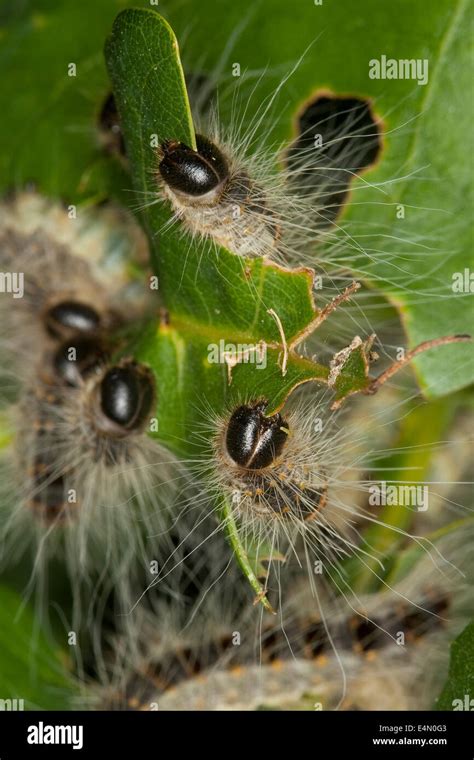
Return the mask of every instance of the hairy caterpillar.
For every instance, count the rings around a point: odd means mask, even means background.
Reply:
[[[16,428],[18,437],[17,444],[20,470],[31,474],[32,485],[31,507],[39,510],[39,517],[47,523],[69,519],[83,507],[87,499],[80,495],[88,491],[85,487],[87,471],[101,463],[104,468],[103,478],[107,479],[108,471],[128,466],[131,459],[136,459],[142,445],[140,440],[130,441],[133,436],[141,433],[145,422],[151,411],[154,398],[154,384],[150,371],[127,358],[116,364],[112,363],[99,343],[90,338],[81,338],[61,344],[52,358],[48,380],[39,378],[26,391],[20,402]],[[121,494],[119,469],[116,478],[116,499]],[[67,358],[74,351],[75,360]]]
[[[272,255],[285,264],[319,264],[327,276],[322,300],[328,297],[331,284],[342,279],[346,282],[348,267],[374,282],[379,278],[406,291],[413,283],[412,256],[406,270],[397,258],[392,274],[382,276],[377,266],[381,259],[390,266],[390,255],[381,250],[371,250],[364,265],[359,266],[367,252],[352,233],[344,233],[344,222],[334,225],[336,210],[347,197],[349,182],[378,160],[381,148],[382,118],[374,115],[373,104],[363,97],[317,91],[298,115],[297,134],[293,140],[287,138],[284,146],[271,146],[272,115],[292,74],[285,75],[273,93],[265,98],[254,118],[252,99],[258,100],[258,79],[247,100],[242,96],[241,112],[224,107],[222,119],[216,116],[212,104],[215,85],[224,89],[224,98],[239,100],[239,91],[250,83],[244,79],[228,86],[222,73],[204,75],[189,61],[185,62],[198,137],[195,149],[177,141],[175,134],[160,134],[158,151],[151,171],[159,187],[144,191],[144,205],[164,202],[172,208],[179,230],[212,239],[247,257]],[[322,238],[344,248],[345,261],[334,259],[323,246],[315,256],[308,251]],[[195,252],[190,236],[185,234],[183,272]],[[426,255],[430,246],[419,246],[419,236],[414,243],[414,254]],[[381,233],[380,228],[364,231],[368,241]],[[323,137],[323,147],[314,144],[314,130]],[[376,308],[386,309],[386,302],[379,298]],[[357,184],[357,190],[370,186],[368,182]],[[313,284],[316,289],[322,286],[319,276]],[[384,238],[392,243],[396,236],[388,234]],[[401,246],[411,241],[397,238]],[[200,258],[205,250],[198,246]],[[359,316],[356,305],[354,321]],[[319,213],[322,206],[327,213]]]
[[[393,445],[394,430],[414,411],[413,399],[403,399],[388,386],[373,402],[371,414],[361,401],[350,414],[327,415],[325,398],[301,388],[277,414],[265,415],[268,407],[259,396],[234,401],[225,414],[215,416],[206,408],[196,438],[201,453],[187,462],[204,486],[181,510],[178,526],[184,535],[140,600],[156,610],[150,621],[167,620],[172,629],[134,623],[143,636],[140,652],[122,656],[137,663],[133,672],[119,662],[107,690],[106,705],[121,709],[163,709],[220,709],[267,704],[283,706],[290,685],[296,701],[313,686],[324,690],[327,710],[342,705],[376,710],[382,706],[355,691],[350,691],[361,674],[362,684],[386,675],[405,684],[386,705],[392,709],[428,706],[432,696],[427,678],[420,679],[427,658],[437,653],[438,633],[418,647],[419,633],[453,614],[452,600],[446,607],[445,583],[461,605],[463,621],[470,615],[469,594],[464,594],[462,577],[469,569],[472,526],[467,525],[440,543],[433,543],[428,535],[470,508],[456,485],[468,468],[464,423],[462,417],[456,424],[452,446],[439,446],[439,463],[445,462],[444,484],[429,482],[429,510],[414,502],[397,507],[413,518],[393,525],[369,499],[385,457],[398,454]],[[219,525],[223,501],[227,501],[243,546],[259,568],[266,598],[277,614],[275,620],[259,605],[250,607],[232,558],[219,538],[226,523]],[[391,560],[371,544],[366,528],[382,528],[389,543],[421,555],[411,576],[393,585],[388,572]],[[184,602],[179,580],[184,570],[199,581],[194,606]],[[174,617],[153,602],[173,587]],[[299,660],[323,654],[331,661],[326,670]],[[360,575],[382,590],[372,596],[357,587]],[[401,654],[395,638],[401,630],[415,647]],[[408,464],[400,486],[413,482]],[[192,571],[198,557],[205,575]],[[230,644],[236,631],[245,645]],[[383,648],[383,658],[372,662],[379,647]],[[182,644],[178,652],[174,644],[180,636]],[[232,675],[232,666],[245,668]],[[219,621],[213,623],[213,604]],[[157,642],[152,656],[150,641]]]
[[[149,300],[144,289],[137,293],[124,264],[131,242],[138,241],[138,250],[144,243],[131,223],[118,214],[110,226],[107,212],[102,227],[96,215],[85,214],[81,220],[69,220],[64,209],[28,194],[8,203],[10,222],[0,237],[0,261],[2,270],[23,275],[24,291],[19,299],[6,292],[0,295],[3,334],[0,349],[5,361],[3,373],[4,419],[8,429],[2,452],[3,485],[5,492],[2,537],[3,564],[32,554],[31,584],[45,588],[49,562],[56,554],[66,560],[76,601],[86,585],[95,590],[91,598],[114,591],[120,608],[132,605],[130,586],[135,575],[142,577],[158,551],[157,542],[153,551],[149,539],[161,524],[158,504],[169,506],[173,495],[171,472],[172,458],[147,436],[156,398],[155,382],[149,370],[123,353],[121,330],[147,313]]]
[[[313,604],[318,605],[319,587],[329,579],[342,598],[353,593],[344,568],[350,556],[360,564],[360,572],[369,573],[375,582],[383,583],[386,570],[384,560],[364,538],[364,529],[382,526],[393,542],[401,542],[429,553],[435,565],[442,571],[444,559],[424,535],[459,512],[464,513],[469,508],[461,503],[456,508],[440,509],[445,500],[441,484],[418,486],[424,499],[429,490],[430,505],[417,504],[417,487],[412,485],[410,468],[406,473],[407,494],[415,493],[416,498],[404,504],[403,481],[400,486],[401,512],[408,517],[400,526],[383,522],[383,501],[375,508],[368,498],[377,486],[378,462],[395,452],[391,436],[396,425],[413,411],[411,398],[402,401],[395,395],[388,405],[389,391],[383,393],[370,416],[360,405],[354,416],[329,414],[325,410],[324,394],[317,396],[303,390],[293,395],[280,412],[265,416],[267,406],[261,398],[242,399],[222,415],[212,417],[210,410],[206,411],[196,439],[204,450],[188,464],[203,484],[201,498],[193,499],[188,508],[199,527],[202,513],[219,513],[223,502],[227,504],[242,542],[249,552],[268,568],[264,589],[273,607],[278,610],[286,597],[292,593],[289,567],[295,566],[303,576],[306,568],[309,586],[313,591]],[[172,555],[151,587],[170,574],[175,563]],[[403,525],[416,522],[417,530],[415,536]],[[218,531],[211,528],[209,536]]]
[[[237,134],[223,138],[216,114],[196,136],[196,150],[170,139],[160,144],[157,177],[165,197],[172,205],[176,216],[193,235],[206,236],[237,254],[249,257],[269,257],[288,264],[302,263],[310,245],[315,246],[334,219],[346,195],[349,181],[361,168],[361,142],[367,141],[372,159],[377,155],[380,138],[378,123],[370,115],[369,107],[356,99],[349,103],[342,101],[340,123],[333,124],[330,116],[321,115],[320,130],[327,131],[327,146],[318,152],[313,148],[304,147],[316,128],[314,124],[303,129],[298,140],[289,149],[285,168],[275,171],[275,154],[280,155],[286,151],[281,147],[273,153],[252,145],[253,130],[238,142]],[[339,152],[336,147],[341,140],[353,146]],[[372,119],[372,132],[366,125]],[[325,104],[332,100],[328,97],[323,97]]]
[[[379,162],[385,118],[374,111],[378,104],[362,97],[323,90],[315,92],[296,115],[297,125],[292,138],[272,143],[272,125],[294,116],[277,110],[292,72],[282,77],[274,92],[259,103],[259,79],[269,72],[254,72],[233,80],[223,74],[223,67],[203,75],[202,62],[186,60],[186,49],[184,58],[197,137],[196,150],[175,140],[175,135],[161,134],[157,155],[149,156],[156,190],[144,191],[143,204],[164,203],[173,211],[169,222],[183,232],[184,270],[196,251],[192,237],[205,237],[244,257],[269,257],[285,265],[317,265],[314,289],[325,288],[317,295],[323,306],[332,288],[347,284],[348,270],[375,284],[380,278],[389,290],[403,291],[403,302],[427,298],[452,297],[441,276],[428,294],[421,295],[418,280],[428,272],[432,280],[440,259],[436,256],[432,267],[428,261],[422,275],[413,270],[434,251],[434,238],[408,224],[395,229],[390,221],[396,212],[396,182],[405,182],[409,177],[403,176],[377,183],[358,181],[351,198],[368,188],[372,207],[368,223],[353,222],[350,212],[339,221],[338,214],[347,200],[352,180]],[[377,331],[388,318],[400,329],[399,318],[371,288],[364,293],[366,310],[361,309],[361,300],[348,311],[348,318],[337,329],[346,333],[348,320],[356,324],[360,335],[376,310],[379,317]],[[392,152],[398,132],[407,127],[407,123],[390,130]],[[308,341],[310,351],[321,347],[320,335]],[[379,226],[373,217],[374,207],[378,209],[384,220]],[[401,337],[391,335],[395,347],[401,343]],[[322,145],[315,144],[315,135],[322,137]],[[230,41],[223,54],[228,59]]]
[[[164,190],[176,211],[177,218],[182,218],[191,232],[208,236],[235,253],[245,256],[267,255],[275,248],[280,234],[280,225],[275,212],[267,206],[265,190],[252,179],[248,171],[239,167],[210,140],[202,135],[196,135],[196,152],[183,144],[169,141],[162,144],[162,157],[158,168],[164,184]]]
[[[215,444],[215,456],[223,456],[222,471],[227,471],[234,502],[241,518],[245,520],[251,511],[257,516],[284,518],[291,515],[300,520],[311,520],[324,507],[327,496],[327,483],[324,464],[319,472],[315,472],[313,467],[305,462],[304,455],[312,442],[303,435],[300,442],[294,436],[302,420],[293,421],[291,417],[278,413],[269,417],[264,415],[269,402],[258,400],[239,406],[232,413],[224,429],[218,434]]]
[[[285,265],[316,265],[325,274],[326,286],[339,280],[348,267],[360,277],[378,281],[380,260],[391,270],[385,277],[408,293],[413,290],[413,271],[411,265],[404,266],[401,256],[411,262],[426,259],[439,243],[429,234],[399,226],[396,233],[399,259],[391,266],[389,257],[376,238],[379,233],[390,246],[394,234],[386,220],[396,213],[396,185],[409,179],[401,162],[399,174],[381,182],[355,179],[376,166],[382,153],[384,133],[390,134],[392,146],[409,128],[409,118],[398,127],[386,128],[386,116],[391,123],[394,114],[376,113],[377,103],[357,95],[342,94],[324,89],[318,90],[302,105],[296,115],[288,112],[285,93],[291,86],[291,76],[302,61],[286,70],[246,72],[236,78],[226,73],[235,37],[224,46],[222,55],[214,70],[188,56],[185,43],[183,53],[189,95],[197,136],[196,150],[177,142],[174,135],[164,135],[156,157],[153,171],[158,191],[142,198],[145,204],[165,201],[172,206],[174,220],[193,236],[206,237],[242,256],[251,257],[267,256]],[[364,192],[369,191],[370,203],[380,208],[380,224],[375,231],[372,226],[339,218],[350,193],[355,206],[364,203]],[[294,118],[293,137],[272,140],[272,133],[285,119],[289,124]],[[277,79],[275,90],[261,98],[259,88],[263,77]]]
[[[114,646],[114,655],[103,676],[104,686],[89,691],[88,698],[95,709],[142,710],[319,709],[428,709],[432,703],[434,690],[442,683],[446,666],[446,642],[460,630],[469,615],[468,590],[452,577],[443,576],[433,584],[431,560],[427,556],[397,587],[352,600],[359,614],[329,598],[324,603],[324,623],[321,616],[310,612],[307,590],[297,583],[284,605],[281,620],[268,617],[256,627],[252,611],[236,597],[229,603],[233,579],[231,571],[225,587],[212,582],[219,575],[213,570],[207,593],[184,626],[185,616],[165,615],[161,606],[152,614],[142,610],[137,626],[141,647],[131,655],[128,641],[119,639]],[[442,547],[465,570],[469,570],[472,554],[467,538],[458,534]],[[206,547],[207,566],[215,568],[217,556],[213,545]],[[326,626],[332,630],[332,640],[328,641]]]

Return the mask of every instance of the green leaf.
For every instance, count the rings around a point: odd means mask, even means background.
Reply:
[[[268,414],[277,411],[295,386],[310,380],[334,386],[337,406],[349,395],[369,389],[368,362],[372,339],[356,342],[338,355],[337,366],[330,369],[297,354],[299,341],[316,329],[323,314],[315,306],[312,294],[313,271],[305,269],[289,270],[263,259],[243,259],[205,239],[194,240],[177,224],[170,224],[173,214],[170,204],[161,199],[157,176],[158,148],[165,140],[178,140],[194,146],[194,132],[177,42],[171,27],[153,10],[125,10],[117,17],[106,45],[106,55],[137,195],[143,202],[142,216],[149,234],[154,266],[159,278],[159,291],[167,311],[158,326],[146,330],[134,348],[135,355],[155,369],[159,394],[157,436],[183,457],[196,455],[196,429],[202,429],[203,409],[212,409],[213,414],[221,414],[243,399],[261,397],[269,401]],[[265,367],[246,360],[256,356],[255,350],[242,350],[238,364],[230,369],[220,361],[210,362],[208,352],[221,343],[239,346],[266,344]],[[249,561],[238,559],[254,586]],[[239,555],[242,551],[231,531],[230,539]]]
[[[297,355],[297,343],[316,327],[319,314],[311,291],[313,272],[307,269],[288,270],[262,259],[246,260],[207,240],[190,239],[178,224],[169,225],[172,214],[169,204],[160,200],[157,178],[157,145],[170,138],[193,145],[194,134],[177,43],[173,32],[165,20],[152,10],[125,10],[118,16],[106,46],[106,56],[121,120],[136,191],[144,200],[143,218],[149,233],[155,267],[159,277],[159,290],[167,311],[164,323],[146,332],[137,349],[138,356],[151,364],[157,373],[158,387],[166,390],[167,420],[174,430],[160,424],[160,436],[181,441],[182,453],[189,453],[185,427],[193,428],[196,414],[196,395],[218,412],[223,412],[231,399],[257,394],[268,398],[271,412],[281,405],[292,388],[311,379],[327,383],[330,369]],[[232,370],[232,383],[225,367],[207,362],[209,347],[221,341],[239,346],[265,342],[268,348],[267,369],[255,368],[255,362],[242,361]],[[334,381],[337,401],[368,388],[367,344],[349,353]],[[284,342],[289,347],[287,363],[283,364]],[[168,356],[168,362],[163,362],[162,351]],[[175,374],[167,379],[173,365]]]
[[[161,292],[170,317],[169,329],[150,327],[139,344],[139,351],[154,366],[165,405],[160,404],[160,437],[185,456],[194,450],[190,440],[198,415],[196,400],[203,400],[219,413],[251,390],[271,400],[269,412],[278,409],[295,386],[307,380],[328,383],[328,368],[289,352],[285,374],[280,329],[270,310],[277,314],[288,343],[296,340],[319,314],[311,293],[312,275],[308,269],[289,272],[268,262],[245,260],[195,240],[190,251],[177,227],[161,230],[170,215],[165,205],[155,204],[145,210]],[[91,5],[86,16],[83,8],[68,2],[41,0],[3,11],[1,31],[4,43],[0,60],[5,82],[2,105],[9,116],[0,126],[4,148],[0,162],[4,189],[33,179],[41,190],[79,204],[108,196],[125,196],[131,182],[120,164],[104,153],[97,130],[97,116],[109,88],[99,47],[117,9],[127,4],[110,0]],[[348,91],[352,81],[365,82],[367,70],[361,68],[361,46],[350,47],[353,66],[337,67],[342,45],[347,60],[346,29],[352,29],[355,17],[345,0],[322,8],[305,4],[297,18],[281,0],[276,0],[270,15],[267,4],[242,3],[238,8],[219,3],[194,26],[186,44],[191,59],[200,60],[205,49],[208,65],[217,59],[231,32],[246,30],[244,36],[234,35],[247,66],[265,67],[268,63],[293,62],[321,28],[337,29],[338,45],[324,33],[307,54],[282,94],[285,104],[268,138],[288,139],[296,110],[319,82]],[[109,44],[109,66],[119,103],[139,203],[155,199],[156,151],[150,146],[151,136],[180,138],[193,145],[194,136],[176,41],[168,25],[153,11],[134,11],[120,15]],[[248,362],[234,367],[230,386],[225,367],[206,364],[208,344],[221,340],[237,344],[268,342],[267,368],[263,370]],[[335,381],[336,402],[368,387],[365,349],[352,352]],[[375,224],[374,207],[350,208],[356,221]],[[190,3],[171,10],[183,32],[188,28]],[[270,71],[261,80],[261,100],[281,78],[281,69],[276,76]],[[258,45],[254,43],[269,22],[280,30]],[[365,2],[378,27],[386,26],[372,0]],[[396,81],[394,89],[403,104],[406,84]],[[394,102],[388,94],[381,94],[380,105],[390,109]],[[216,22],[216,44],[209,45],[209,31]],[[426,12],[415,14],[420,25],[426,25]],[[448,347],[448,357],[464,348]],[[75,76],[68,76],[70,63],[76,66]],[[444,10],[433,12],[439,24]],[[389,267],[399,267],[393,254]],[[388,166],[381,164],[382,178]],[[159,365],[162,356],[171,361]],[[359,263],[350,260],[355,271]],[[447,382],[457,374],[453,369]]]
[[[225,0],[201,0],[199,16],[189,28],[194,5],[191,0],[164,5],[163,9],[186,44],[186,66],[211,71],[219,64],[224,88],[232,81],[231,63],[236,62],[259,78],[257,96],[246,101],[244,127],[297,61],[303,56],[258,132],[273,145],[291,139],[296,113],[319,87],[373,98],[375,111],[384,118],[385,132],[383,160],[354,185],[353,201],[343,214],[355,236],[373,257],[359,256],[347,245],[343,254],[350,268],[380,288],[399,309],[411,345],[442,334],[466,332],[470,325],[468,293],[453,294],[452,275],[473,267],[469,227],[471,200],[467,155],[472,154],[472,101],[465,97],[470,87],[468,0],[439,0],[427,10],[425,0],[401,0],[386,7],[377,0],[362,0],[355,12],[351,0],[319,4],[297,0],[298,12],[284,0],[244,1],[231,5]],[[98,113],[109,88],[100,47],[118,9],[134,2],[108,0],[80,5],[64,0],[29,0],[3,8],[0,18],[2,90],[0,104],[6,117],[1,122],[0,188],[7,189],[32,181],[44,192],[78,204],[109,196],[127,198],[131,183],[120,164],[102,150],[97,128]],[[438,396],[467,384],[474,378],[474,356],[469,348],[454,345],[416,359],[418,378],[427,395]],[[420,87],[411,79],[375,80],[368,77],[368,62],[381,56],[429,60],[429,84]],[[184,287],[180,301],[184,312],[193,308],[194,287]],[[232,98],[220,97],[221,116],[224,123],[231,121]],[[177,289],[173,272],[164,267],[162,288]],[[398,204],[406,205],[406,219],[396,219]],[[221,260],[223,273],[239,261]],[[68,76],[68,63],[76,63],[77,76]],[[146,57],[148,42],[141,46]],[[377,187],[396,178],[395,183]]]
[[[271,145],[290,140],[293,134],[295,116],[318,89],[371,98],[376,113],[382,117],[385,129],[382,160],[356,182],[342,220],[367,253],[361,255],[346,245],[342,258],[357,276],[379,287],[398,309],[411,346],[436,336],[470,332],[473,318],[468,289],[461,293],[453,293],[453,275],[474,268],[470,226],[472,195],[469,160],[474,148],[472,129],[474,100],[465,96],[471,91],[470,29],[469,16],[472,5],[468,0],[438,0],[427,7],[425,0],[398,0],[394,3],[366,0],[354,6],[353,0],[339,0],[318,5],[305,1],[269,0],[259,3],[249,0],[231,4],[224,0],[201,0],[199,17],[186,37],[186,66],[199,61],[199,71],[222,68],[221,81],[231,93],[232,63],[239,62],[243,72],[267,72],[259,78],[256,98],[244,98],[245,124],[249,127],[259,106],[275,92],[285,74],[304,56],[277,98],[269,116],[261,123],[257,134]],[[474,380],[474,353],[470,347],[452,345],[442,351],[425,354],[415,360],[419,382],[427,396],[437,397],[469,384]],[[428,84],[419,86],[413,79],[371,79],[368,74],[370,59],[428,59]],[[178,37],[189,29],[190,2],[165,8]],[[223,124],[235,119],[233,98],[219,98]],[[397,219],[398,205],[405,206],[405,219]],[[222,59],[226,43],[230,48],[226,60]]]
[[[160,420],[160,436],[181,441],[182,454],[188,452],[186,428],[195,429],[197,392],[216,412],[222,412],[232,399],[257,394],[268,398],[272,410],[279,407],[293,387],[310,379],[327,382],[329,369],[289,351],[286,369],[282,365],[282,328],[289,348],[318,316],[311,290],[313,272],[305,269],[290,271],[261,259],[245,260],[206,240],[189,242],[178,225],[168,225],[172,212],[168,203],[147,204],[142,213],[150,235],[161,296],[168,312],[164,325],[146,333],[137,350],[138,356],[152,365],[157,374],[158,386],[167,404],[166,419],[171,429]],[[136,188],[143,198],[156,201],[159,188],[156,179],[156,144],[172,138],[193,145],[194,135],[176,39],[169,25],[155,11],[127,10],[118,16],[107,44],[106,53]],[[255,345],[264,340],[268,347],[266,370],[243,358],[229,377],[226,366],[207,362],[209,346],[218,345],[222,341],[236,346]],[[356,388],[366,387],[366,379],[356,376]],[[346,373],[341,381],[349,392],[350,374]],[[175,372],[170,381],[171,365]],[[165,363],[162,352],[169,358]]]
[[[32,611],[14,591],[5,586],[0,586],[0,607],[1,613],[0,636],[0,694],[2,699],[23,699],[25,709],[38,709],[61,710],[70,709],[72,700],[79,692],[78,686],[67,669],[67,654],[52,643],[40,629]]]
[[[313,272],[303,269],[293,272],[262,260],[245,260],[208,241],[187,239],[180,225],[169,225],[172,213],[168,203],[157,202],[159,188],[156,175],[158,162],[156,145],[167,139],[179,140],[189,145],[194,145],[194,132],[176,38],[166,21],[153,11],[127,10],[118,16],[106,48],[106,55],[120,114],[137,195],[144,203],[143,217],[150,234],[155,266],[159,279],[159,292],[174,318],[191,320],[197,332],[211,328],[216,338],[217,325],[231,340],[238,334],[244,341],[259,340],[274,341],[280,339],[277,325],[267,310],[278,305],[277,313],[283,323],[288,342],[316,316],[311,292]]]
[[[474,695],[474,621],[472,621],[451,645],[451,652],[448,678],[443,690],[437,700],[434,709],[441,710],[472,710]]]
[[[165,203],[151,203],[144,210],[145,223],[149,231],[162,297],[169,315],[156,332],[147,332],[135,350],[137,355],[155,369],[160,396],[166,402],[158,405],[158,436],[182,455],[192,451],[203,398],[215,414],[248,396],[266,397],[276,409],[295,386],[309,379],[327,382],[328,369],[291,353],[286,367],[279,366],[280,329],[268,310],[276,311],[288,342],[297,337],[317,315],[311,292],[312,272],[305,270],[291,272],[261,260],[246,261],[205,240],[193,243],[184,260],[187,249],[182,230],[168,224],[172,211]],[[119,15],[105,49],[136,187],[145,199],[156,198],[156,152],[150,146],[173,138],[194,145],[194,135],[184,79],[174,35],[167,23],[153,11],[128,10]],[[231,369],[219,362],[212,364],[208,361],[209,346],[221,343],[240,346],[265,342],[270,344],[265,356],[266,367],[258,369],[254,364],[241,362]],[[270,607],[259,579],[257,566],[241,543],[229,506],[225,503],[222,513],[226,531],[239,563],[258,597],[266,607]]]
[[[119,194],[122,189],[130,187],[130,181],[119,163],[106,155],[100,143],[98,128],[98,117],[105,98],[110,89],[102,53],[103,41],[117,12],[126,4],[120,0],[103,0],[99,3],[76,3],[65,0],[25,0],[27,2],[4,4],[0,17],[0,37],[2,44],[0,63],[2,82],[0,105],[2,113],[8,116],[0,121],[0,139],[2,146],[0,158],[0,189],[4,191],[33,181],[38,190],[76,204]],[[71,63],[76,65],[76,76],[70,76],[68,68]]]

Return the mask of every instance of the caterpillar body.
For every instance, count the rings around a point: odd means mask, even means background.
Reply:
[[[128,255],[134,239],[141,251],[142,239],[130,221],[118,214],[111,225],[106,212],[103,227],[95,214],[78,222],[77,237],[68,228],[78,220],[67,220],[66,212],[36,196],[26,195],[9,202],[11,222],[0,236],[0,262],[3,270],[23,273],[25,291],[18,300],[4,292],[0,297],[3,334],[0,349],[5,361],[3,375],[4,419],[10,432],[2,452],[6,509],[2,532],[2,562],[32,554],[31,586],[46,587],[49,560],[57,554],[67,562],[74,598],[79,598],[86,587],[106,596],[113,591],[119,608],[129,609],[135,598],[134,578],[145,576],[150,562],[156,559],[159,545],[148,540],[163,527],[165,508],[173,499],[173,458],[148,436],[157,397],[154,378],[148,367],[133,360],[122,348],[121,330],[150,310],[146,288],[137,290],[121,263],[121,256]],[[105,256],[104,249],[112,257],[99,267],[95,264]],[[127,247],[120,237],[120,223]]]
[[[446,642],[462,628],[469,616],[469,593],[467,585],[445,576],[440,582],[432,583],[431,560],[427,557],[395,588],[352,599],[358,606],[358,614],[328,597],[324,609],[325,620],[309,611],[307,590],[296,582],[292,597],[287,597],[280,622],[268,616],[257,628],[258,642],[253,639],[252,610],[235,599],[230,607],[224,600],[229,591],[211,582],[204,600],[196,602],[191,624],[183,627],[176,617],[152,614],[142,610],[139,620],[141,647],[131,656],[124,639],[114,645],[113,666],[101,689],[89,691],[89,698],[96,709],[161,710],[347,709],[428,709],[431,705],[433,690],[439,688],[446,665]],[[467,542],[458,535],[443,549],[467,571],[473,555]],[[206,550],[209,567],[214,567],[216,558],[210,546]],[[328,624],[332,634],[330,642],[327,635]]]

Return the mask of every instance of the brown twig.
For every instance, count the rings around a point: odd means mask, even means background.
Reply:
[[[344,291],[333,299],[328,305],[324,307],[312,321],[306,326],[302,332],[297,335],[290,345],[290,350],[292,349],[309,335],[322,324],[339,305],[350,298],[361,286],[360,282],[353,281],[350,286],[346,287]]]
[[[453,336],[446,336],[423,342],[411,350],[407,352],[403,358],[395,362],[376,378],[372,381],[364,393],[370,394],[374,394],[382,385],[416,356],[430,349],[443,345],[460,342],[468,342],[472,340],[471,335],[455,335]]]

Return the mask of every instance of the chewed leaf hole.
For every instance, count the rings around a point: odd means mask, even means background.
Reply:
[[[334,95],[324,92],[311,101],[299,115],[297,123],[298,134],[287,154],[288,167],[298,192],[316,196],[322,225],[333,222],[347,199],[351,183],[357,175],[374,164],[379,158],[382,146],[382,135],[381,122],[373,113],[369,101],[360,97]]]

